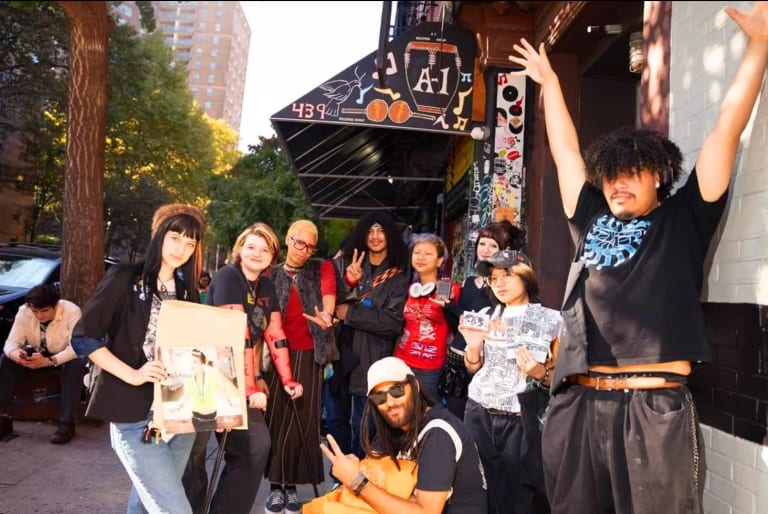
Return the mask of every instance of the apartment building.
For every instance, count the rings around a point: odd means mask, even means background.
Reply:
[[[157,28],[164,33],[166,42],[173,50],[176,60],[187,68],[189,86],[198,104],[211,118],[224,120],[228,126],[239,133],[240,127],[251,31],[239,2],[225,1],[155,1],[151,3],[154,8]],[[116,8],[119,18],[123,23],[129,23],[141,31],[139,9],[134,2],[125,2]]]

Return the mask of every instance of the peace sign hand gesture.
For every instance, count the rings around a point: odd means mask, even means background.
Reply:
[[[351,284],[357,284],[360,280],[362,278],[363,272],[362,266],[364,261],[365,255],[364,251],[360,252],[359,258],[357,249],[353,249],[352,262],[347,266],[346,270],[346,274],[347,282]]]

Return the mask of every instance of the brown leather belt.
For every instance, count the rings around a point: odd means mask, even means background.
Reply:
[[[570,382],[579,385],[597,390],[627,390],[673,388],[682,386],[682,382],[669,381],[663,377],[641,376],[619,377],[611,377],[580,375],[573,375],[566,378]]]

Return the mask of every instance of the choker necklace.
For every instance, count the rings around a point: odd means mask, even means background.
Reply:
[[[284,270],[288,272],[298,272],[302,270],[304,266],[296,267],[290,265],[286,262],[283,266]]]

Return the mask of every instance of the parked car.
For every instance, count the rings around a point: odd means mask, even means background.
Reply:
[[[17,312],[29,290],[38,285],[47,284],[53,284],[58,287],[60,279],[61,249],[60,245],[52,245],[16,242],[0,243],[0,348],[4,345]],[[106,268],[118,262],[111,258],[105,258],[105,264]]]

